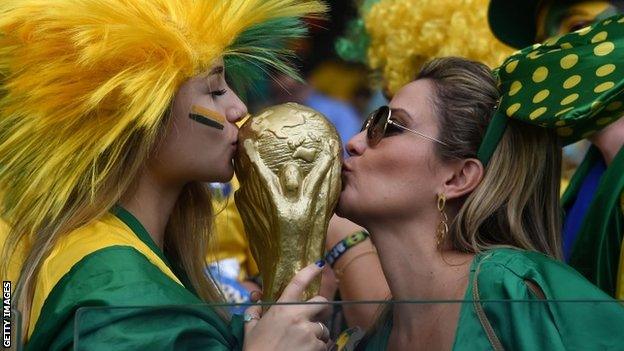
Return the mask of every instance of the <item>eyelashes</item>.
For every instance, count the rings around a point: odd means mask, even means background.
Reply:
[[[213,98],[225,95],[227,92],[227,90],[225,89],[221,89],[219,90],[212,91],[209,93]]]
[[[386,128],[386,135],[391,136],[389,135],[394,135],[402,133],[403,131],[402,129],[392,124],[388,124]]]

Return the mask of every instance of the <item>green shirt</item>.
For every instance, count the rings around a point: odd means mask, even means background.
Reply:
[[[226,322],[210,307],[206,305],[190,290],[180,283],[186,281],[185,277],[177,271],[179,282],[175,281],[158,267],[139,248],[120,241],[117,245],[108,245],[83,256],[56,282],[44,302],[25,350],[64,350],[72,348],[90,350],[238,350],[242,348],[243,326],[239,317]],[[114,231],[121,235],[128,235],[129,242],[138,238],[171,268],[167,260],[138,221],[127,211],[117,207],[114,216],[110,215],[76,234],[69,234],[70,241],[60,243],[74,249],[81,244],[88,245],[89,236],[103,236]],[[44,281],[46,272],[54,273],[48,268],[61,266],[47,260],[37,280]],[[52,261],[65,259],[63,254],[55,256]]]
[[[600,179],[598,186],[584,217],[576,239],[573,244],[569,264],[577,270],[590,281],[615,298],[624,299],[624,289],[620,275],[624,274],[621,247],[624,234],[624,147],[622,147],[615,156]],[[592,146],[572,178],[568,187],[562,198],[562,207],[566,209],[572,206],[577,197],[580,188],[586,176],[602,155],[597,147]]]
[[[475,307],[473,288],[476,270],[479,269],[477,281],[480,304],[496,336],[506,350],[620,350],[624,348],[624,307],[593,285],[571,268],[540,253],[510,249],[495,249],[476,255],[471,266],[469,283],[461,309],[456,331],[453,351],[493,349]],[[369,338],[364,350],[386,350],[392,326],[392,318],[388,318],[381,328]],[[547,300],[588,300],[596,302],[545,302],[526,284],[527,280],[539,286]],[[524,300],[513,302],[499,302],[486,300]]]

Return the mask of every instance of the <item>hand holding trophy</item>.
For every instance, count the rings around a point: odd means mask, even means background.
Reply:
[[[333,125],[315,110],[293,103],[269,107],[248,121],[241,127],[239,134],[239,152],[235,159],[235,168],[241,187],[235,194],[237,206],[243,220],[253,256],[259,266],[263,282],[263,300],[276,301],[285,287],[297,271],[322,257],[328,223],[333,213],[341,187],[340,169],[341,165],[341,146],[339,137]],[[307,288],[304,299],[310,298],[319,292],[320,278]]]

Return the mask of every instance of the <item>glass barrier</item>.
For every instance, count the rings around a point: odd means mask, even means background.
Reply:
[[[305,314],[314,315],[311,322],[305,321],[310,329],[318,327],[319,333],[328,334],[329,338],[327,345],[329,350],[386,350],[395,318],[400,321],[407,320],[416,336],[432,345],[421,349],[438,349],[436,342],[444,339],[455,350],[624,350],[624,305],[621,301],[607,300],[532,300],[399,301],[341,301],[322,303],[260,303],[267,318],[266,311],[274,309],[277,315],[290,316]],[[253,313],[235,315],[226,323],[221,315],[232,309],[243,310],[255,304],[209,304],[153,307],[96,307],[80,308],[75,314],[74,350],[124,349],[167,350],[237,349],[241,346],[245,325],[252,327],[265,317]],[[289,328],[287,324],[272,324],[278,326]],[[447,329],[453,325],[454,332]]]

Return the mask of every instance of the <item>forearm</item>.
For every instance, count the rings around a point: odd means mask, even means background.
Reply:
[[[360,301],[385,300],[389,298],[390,292],[377,255],[374,246],[368,238],[366,241],[361,243],[347,251],[334,263],[334,270],[336,273],[341,299],[345,301]],[[378,304],[345,304],[343,309],[347,323],[350,327],[358,325],[365,330],[373,326],[378,316],[378,312],[384,308]]]
[[[390,294],[375,248],[370,239],[366,240],[348,249],[334,262],[333,266],[342,300],[346,301],[379,300],[385,300],[389,298]],[[373,325],[377,316],[377,312],[382,307],[375,304],[355,304],[344,306],[345,317],[349,326],[357,325],[365,329]],[[334,216],[330,223],[326,245],[329,250],[346,237],[363,228],[341,217]]]

